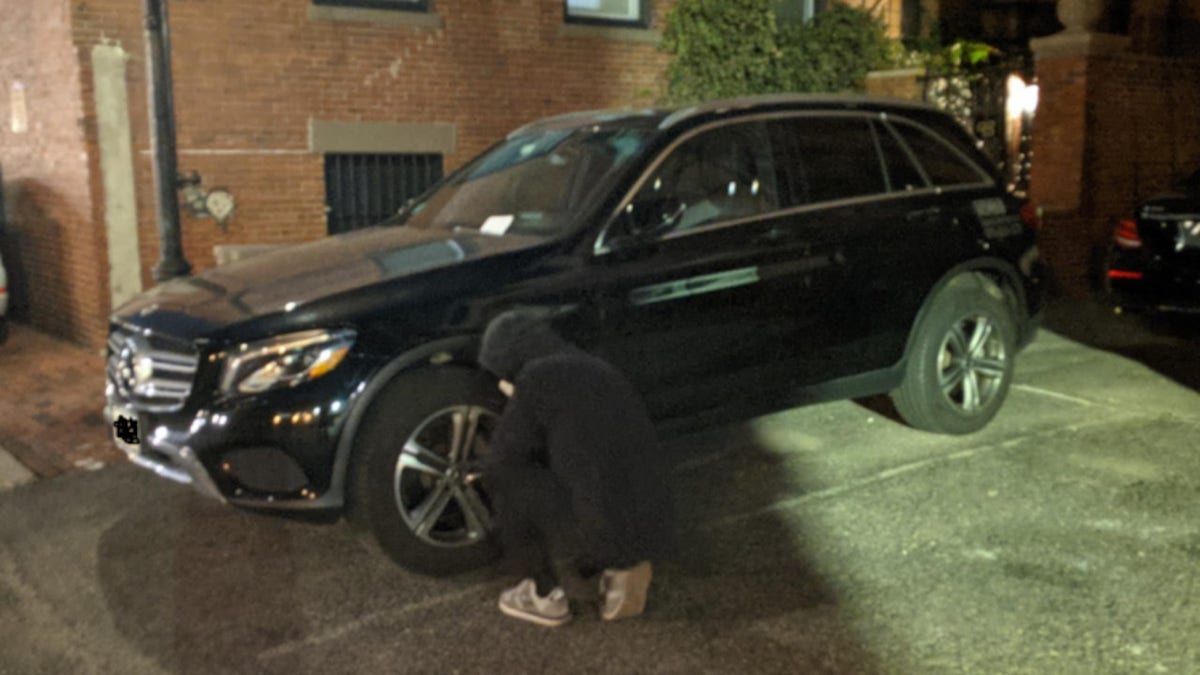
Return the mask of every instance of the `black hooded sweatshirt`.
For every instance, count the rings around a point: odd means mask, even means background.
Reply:
[[[563,340],[537,315],[516,311],[503,314],[490,324],[484,337],[478,361],[494,374],[513,383],[515,390],[491,439],[490,461],[498,471],[507,466],[545,466],[569,494],[572,513],[589,555],[632,563],[665,554],[672,536],[671,498],[665,482],[656,434],[641,398],[627,378],[605,361],[583,351]]]

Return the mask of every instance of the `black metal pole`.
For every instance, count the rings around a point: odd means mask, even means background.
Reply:
[[[177,181],[176,137],[171,62],[170,28],[168,18],[167,0],[145,0],[144,7],[147,52],[148,90],[151,124],[151,144],[153,159],[153,177],[157,197],[156,204],[157,223],[160,242],[160,259],[151,271],[156,282],[190,274],[191,267],[183,255]]]

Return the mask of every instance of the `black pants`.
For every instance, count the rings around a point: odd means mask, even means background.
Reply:
[[[502,552],[501,570],[505,573],[535,579],[541,596],[565,582],[564,575],[575,574],[584,579],[592,577],[607,568],[629,567],[637,563],[623,555],[614,536],[597,536],[597,531],[612,531],[608,524],[582,521],[575,512],[571,493],[549,468],[537,465],[499,465],[490,466],[485,482],[495,507],[496,536]],[[555,564],[566,564],[566,570]],[[603,519],[599,516],[587,520]]]

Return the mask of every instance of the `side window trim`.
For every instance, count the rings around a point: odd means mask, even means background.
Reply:
[[[869,120],[868,123],[876,156],[883,178],[885,194],[894,192],[890,173],[888,169],[886,158],[884,152],[874,120]]]
[[[925,125],[907,118],[893,116],[885,118],[884,122],[890,126],[897,122],[914,128],[934,139],[934,141],[950,151],[957,158],[976,173],[980,180],[975,183],[967,183],[943,186],[937,185],[926,174],[926,179],[939,191],[947,188],[970,187],[993,184],[993,178],[988,172],[984,170],[971,158],[951,143],[945,140],[942,136]],[[892,129],[893,133],[915,161],[916,166],[924,173],[924,167],[908,145],[896,130]]]
[[[767,218],[784,217],[824,208],[836,208],[858,204],[909,197],[925,193],[940,194],[947,191],[970,190],[993,185],[992,178],[965,154],[924,125],[902,117],[898,117],[885,112],[846,110],[795,110],[760,113],[706,123],[684,132],[659,153],[627,191],[613,211],[608,215],[592,247],[594,258],[611,252],[607,245],[610,231],[638,193],[666,159],[680,145],[700,134],[715,128],[756,121],[765,122],[775,120],[809,117],[856,117],[883,123],[897,140],[927,184],[921,189],[898,192],[894,191],[804,204],[725,221],[718,221],[692,229],[669,233],[663,236],[662,241],[755,222]],[[951,150],[983,179],[976,183],[942,186],[935,185],[908,146],[892,126],[892,119],[898,119],[923,131]],[[882,162],[882,154],[876,146],[877,154]]]
[[[918,159],[915,154],[893,126],[887,113],[880,113],[879,122],[888,132],[902,150],[912,166],[916,169],[918,173],[926,184],[927,188],[937,192],[939,188],[927,173],[923,165]]]

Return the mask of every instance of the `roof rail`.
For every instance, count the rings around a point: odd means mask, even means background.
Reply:
[[[861,106],[888,108],[904,108],[934,110],[929,104],[907,100],[849,94],[842,95],[782,93],[749,96],[708,101],[684,107],[676,110],[662,120],[659,125],[659,130],[665,130],[686,120],[702,115],[737,110],[747,110],[759,107],[779,105],[798,105],[814,107],[840,107],[851,108]]]
[[[510,132],[505,138],[509,140],[536,130],[569,129],[589,124],[600,124],[618,119],[639,116],[663,115],[663,110],[622,108],[624,109],[603,109],[572,112],[544,118],[530,122]]]

